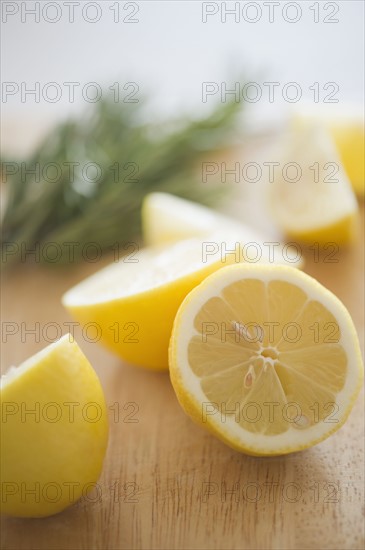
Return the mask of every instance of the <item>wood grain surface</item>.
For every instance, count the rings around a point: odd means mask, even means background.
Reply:
[[[101,379],[110,413],[110,441],[103,471],[97,490],[63,513],[47,519],[29,520],[2,518],[1,548],[9,550],[184,549],[364,549],[364,485],[363,392],[344,427],[323,443],[304,452],[273,458],[254,458],[235,452],[191,422],[178,405],[167,374],[147,372],[124,364],[97,344],[85,341],[80,330],[75,330],[76,338]],[[26,334],[21,330],[2,345],[2,365],[4,370],[11,364],[17,364],[46,345],[55,334],[49,325],[49,334],[42,334],[46,323],[57,323],[66,334],[69,317],[60,304],[60,298],[64,291],[101,265],[86,263],[72,269],[20,266],[4,277],[2,295],[3,321],[18,323],[28,328],[40,323],[40,335]],[[364,271],[363,240],[359,241],[354,247],[337,255],[338,263],[325,263],[323,254],[316,263],[312,251],[305,252],[306,270],[337,295],[349,309],[362,341],[364,325],[363,275]]]

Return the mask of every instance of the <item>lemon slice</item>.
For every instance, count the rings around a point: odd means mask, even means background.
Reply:
[[[289,143],[282,148],[286,151],[273,182],[269,186],[269,206],[275,220],[280,228],[288,237],[308,244],[334,242],[340,245],[350,243],[356,234],[358,207],[356,198],[329,134],[322,128],[314,124],[307,124],[289,136]]]
[[[107,443],[108,430],[107,411],[101,386],[94,371],[76,343],[72,340],[70,335],[66,335],[17,367],[12,367],[1,379],[1,511],[8,515],[24,517],[42,517],[58,513],[92,490],[100,474]]]
[[[83,326],[92,323],[96,326],[99,340],[129,363],[157,370],[168,370],[168,346],[174,318],[181,303],[187,294],[208,275],[229,263],[241,260],[239,254],[226,254],[226,250],[213,237],[207,240],[191,239],[180,241],[168,247],[147,247],[103,269],[68,291],[63,297],[63,304]]]
[[[302,450],[323,440],[343,424],[351,409],[361,385],[363,370],[358,341],[352,321],[346,309],[337,298],[308,275],[287,266],[241,265],[227,267],[212,275],[189,294],[182,304],[175,319],[170,346],[170,370],[171,380],[179,401],[186,412],[196,421],[235,449],[252,455],[277,455]]]

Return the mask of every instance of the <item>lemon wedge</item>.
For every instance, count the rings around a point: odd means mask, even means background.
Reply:
[[[364,122],[358,120],[351,123],[344,124],[339,121],[333,122],[330,126],[330,131],[333,138],[346,172],[353,186],[354,191],[362,198],[365,194],[365,151]]]
[[[223,236],[231,233],[240,234],[243,240],[261,242],[261,235],[251,228],[222,215],[208,207],[168,193],[155,192],[146,195],[142,207],[142,224],[144,241],[148,245],[162,245],[190,238],[201,237],[220,231]]]
[[[358,106],[350,104],[343,105],[340,110],[338,104],[328,104],[324,107],[319,105],[317,109],[307,107],[302,113],[300,111],[293,116],[293,128],[306,124],[310,121],[319,123],[323,128],[327,129],[337,149],[338,153],[348,177],[356,194],[360,197],[364,197],[365,191],[365,126],[363,106]]]
[[[277,170],[273,181],[269,186],[269,207],[274,218],[279,227],[289,238],[309,244],[334,242],[340,245],[351,243],[356,235],[358,216],[358,205],[353,191],[330,136],[320,125],[308,124],[299,128],[288,137],[288,143],[282,145],[283,150],[281,168]]]
[[[132,257],[125,257],[101,270],[74,287],[63,296],[63,305],[83,326],[92,322],[97,328],[101,342],[129,363],[157,370],[168,370],[168,345],[174,319],[179,306],[188,293],[211,273],[226,265],[240,260],[240,253],[228,253],[213,236],[207,240],[189,239],[164,247],[147,247],[141,250]]]
[[[183,408],[195,421],[234,448],[248,454],[264,456],[285,454],[301,450],[318,443],[335,431],[345,422],[361,386],[363,369],[357,336],[350,315],[339,300],[315,280],[298,270],[286,266],[250,265],[242,264],[227,267],[210,276],[186,297],[176,316],[170,344],[170,377],[178,399]]]
[[[1,379],[1,512],[9,515],[23,517],[43,517],[58,513],[92,490],[100,474],[107,444],[108,432],[107,412],[102,389],[96,374],[76,343],[69,334],[55,342],[16,368],[12,367]]]
[[[302,268],[304,263],[301,252],[297,250],[291,245],[285,245],[277,241],[264,236],[260,232],[249,226],[219,213],[207,207],[167,193],[157,192],[146,195],[142,208],[142,223],[144,240],[147,244],[156,246],[173,243],[183,239],[194,238],[205,238],[206,242],[212,243],[212,248],[224,249],[228,251],[239,250],[240,258],[236,263],[243,261],[251,263],[277,263]]]

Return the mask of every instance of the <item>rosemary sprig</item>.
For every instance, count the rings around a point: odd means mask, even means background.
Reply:
[[[231,134],[240,108],[238,103],[232,102],[218,105],[211,115],[201,120],[186,122],[182,128],[166,135],[160,128],[138,123],[140,117],[139,106],[119,105],[104,100],[97,104],[88,116],[78,120],[64,122],[54,129],[32,156],[23,163],[14,163],[19,170],[6,183],[6,205],[2,223],[1,247],[5,266],[25,258],[23,251],[38,247],[42,250],[52,242],[55,251],[73,242],[73,261],[81,259],[85,245],[95,242],[102,251],[139,237],[141,228],[140,210],[144,195],[155,190],[164,191],[211,205],[225,192],[225,186],[218,184],[202,184],[196,167],[200,158],[225,145]],[[39,254],[40,261],[56,263],[70,262],[69,254],[62,254],[54,260],[55,255]]]

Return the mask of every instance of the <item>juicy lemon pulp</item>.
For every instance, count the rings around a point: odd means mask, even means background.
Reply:
[[[280,454],[305,448],[326,437],[344,422],[361,379],[361,359],[354,329],[346,311],[336,298],[308,276],[297,273],[293,268],[243,265],[225,268],[220,273],[210,277],[189,295],[182,305],[178,314],[171,342],[170,360],[172,381],[180,401],[185,409],[198,421],[234,447],[252,454]]]

